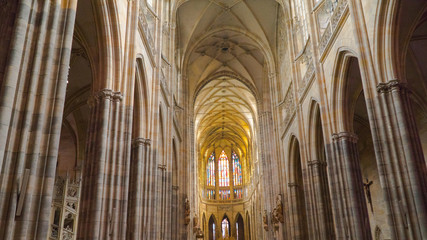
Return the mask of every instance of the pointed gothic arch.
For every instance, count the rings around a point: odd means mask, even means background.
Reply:
[[[241,214],[239,213],[237,213],[235,220],[235,230],[236,234],[235,239],[238,240],[245,240],[245,227],[244,220]]]
[[[331,83],[332,92],[330,101],[332,106],[332,121],[337,124],[334,124],[336,129],[332,130],[336,132],[346,131],[351,128],[352,124],[352,120],[349,116],[351,115],[348,100],[356,98],[353,96],[352,98],[348,97],[348,93],[347,89],[351,88],[348,81],[346,81],[349,67],[352,61],[355,61],[357,55],[354,50],[347,48],[340,48],[337,53],[335,62],[334,66],[336,66],[333,73],[333,79]]]
[[[311,195],[313,195],[316,202],[318,202],[313,209],[313,215],[320,221],[315,221],[311,231],[322,235],[322,239],[330,239],[335,237],[334,228],[334,224],[329,185],[329,177],[328,164],[332,164],[330,159],[327,158],[327,152],[321,115],[321,110],[320,105],[317,101],[312,99],[309,115],[309,130],[310,152],[310,161],[308,162],[309,174],[309,183],[311,186],[312,191]]]
[[[232,231],[231,232],[232,224],[227,214],[224,214],[224,215],[221,221],[220,230],[220,235],[222,238],[231,237]]]
[[[308,225],[306,205],[306,200],[304,190],[303,167],[302,168],[301,154],[299,142],[296,136],[292,136],[290,140],[290,145],[288,158],[289,160],[288,174],[289,178],[288,186],[289,196],[289,206],[291,217],[291,223],[292,229],[291,233],[292,239],[300,239],[302,240],[308,238]]]
[[[214,214],[212,214],[209,219],[208,226],[209,235],[208,239],[211,240],[218,240],[218,238],[220,230],[219,230],[217,222],[215,217]]]
[[[246,222],[245,235],[245,237],[246,235],[248,240],[252,240],[252,235],[251,220],[250,216],[249,211],[246,211]]]
[[[136,66],[134,86],[134,93],[133,108],[134,114],[132,132],[133,137],[147,137],[149,132],[148,125],[149,105],[148,103],[149,97],[146,74],[145,69],[143,58],[139,57],[136,60]]]

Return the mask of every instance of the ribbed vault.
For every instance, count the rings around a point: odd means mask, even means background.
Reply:
[[[198,152],[198,158],[199,178],[203,185],[205,161],[215,148],[218,155],[223,149],[229,154],[232,149],[241,157],[244,174],[250,175],[253,158],[256,157],[254,145],[257,141],[258,122],[257,118],[259,105],[263,98],[262,94],[267,88],[268,74],[274,66],[274,60],[273,53],[276,47],[276,27],[279,4],[273,0],[191,0],[181,2],[177,15],[177,48],[180,52],[179,65],[185,80],[188,84],[188,92],[193,104],[195,129],[195,142]],[[245,179],[246,184],[251,181]]]
[[[203,154],[210,146],[224,147],[234,145],[239,152],[246,155],[250,146],[254,133],[254,127],[256,123],[257,110],[256,109],[256,100],[252,92],[239,80],[224,76],[220,78],[212,80],[200,90],[195,102],[195,129],[197,129],[196,137],[199,148]]]

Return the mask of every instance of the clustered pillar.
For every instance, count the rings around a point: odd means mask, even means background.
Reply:
[[[363,181],[360,166],[357,145],[358,138],[354,133],[348,132],[342,132],[333,135],[333,156],[334,168],[330,168],[333,173],[331,177],[333,192],[332,198],[337,208],[335,211],[335,217],[337,230],[337,239],[372,239],[369,223],[366,201],[364,196]]]
[[[328,185],[327,170],[327,162],[320,160],[313,160],[308,162],[309,171],[310,177],[310,182],[313,186],[313,192],[314,198],[316,202],[316,207],[314,210],[315,228],[314,232],[316,236],[320,239],[328,240],[334,238],[333,221],[331,214],[330,197]]]
[[[131,168],[129,196],[128,226],[127,239],[143,239],[145,230],[145,221],[144,217],[148,207],[146,202],[147,198],[148,181],[146,172],[149,164],[148,160],[149,158],[150,147],[151,139],[137,138],[132,141]]]
[[[121,120],[121,114],[122,109],[121,105],[122,95],[120,92],[115,92],[110,89],[104,89],[94,94],[91,100],[91,118],[89,126],[87,153],[86,160],[84,164],[80,213],[79,230],[79,239],[101,239],[112,238],[117,239],[122,237],[125,233],[126,228],[127,196],[124,195],[127,193],[127,167],[128,161],[124,161],[123,155],[117,153],[126,152],[124,137],[120,129],[119,124],[124,124]]]
[[[72,41],[77,0],[41,0],[37,1],[27,0],[6,2],[2,4],[17,4],[16,8],[17,12],[9,47],[7,60],[3,77],[0,81],[2,85],[0,95],[0,227],[0,239],[45,239],[48,234],[49,222],[60,135]]]
[[[384,119],[383,124],[379,124],[378,131],[380,134],[381,140],[379,144],[380,153],[384,160],[379,164],[380,172],[384,173],[382,177],[390,206],[392,215],[390,219],[390,223],[396,231],[396,235],[401,239],[423,239],[427,238],[427,172],[419,133],[416,127],[415,119],[411,104],[410,93],[406,86],[397,80],[392,80],[388,82],[377,85],[378,97],[378,112],[382,114],[380,119]]]

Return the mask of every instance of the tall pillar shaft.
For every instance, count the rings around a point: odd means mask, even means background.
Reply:
[[[301,190],[298,188],[302,188],[303,186],[295,182],[291,182],[293,183],[288,183],[289,191],[288,199],[289,203],[289,207],[290,221],[289,225],[290,227],[290,232],[289,232],[291,239],[304,240],[307,233],[304,233],[304,220],[302,211],[305,211],[304,207],[305,203],[300,201],[304,198],[301,198]]]
[[[150,148],[150,140],[142,138],[135,138],[132,144],[131,165],[130,180],[129,193],[128,228],[127,235],[127,239],[143,239],[143,234],[145,227],[144,217],[147,211],[147,202],[146,204],[147,197],[146,193],[147,185],[146,187],[147,182],[145,172],[148,164],[147,161],[148,155]]]
[[[405,85],[396,80],[392,80],[386,83],[382,83],[377,86],[378,96],[378,106],[377,112],[382,113],[381,119],[386,119],[378,127],[381,134],[379,144],[381,149],[380,153],[384,160],[380,167],[380,172],[384,172],[383,176],[389,198],[391,212],[390,223],[394,229],[396,239],[427,239],[427,171],[419,134],[417,129],[408,91]]]
[[[1,81],[0,104],[0,232],[0,239],[45,239],[48,235],[50,212],[63,112],[75,17],[77,0],[42,0],[38,1],[22,0],[17,3],[17,11],[4,70],[4,74]]]
[[[327,165],[326,162],[319,160],[313,160],[308,162],[310,178],[310,181],[312,185],[313,194],[315,203],[313,203],[314,207],[313,215],[315,226],[314,232],[316,239],[322,239],[326,240],[335,238],[333,227],[333,220],[331,214],[332,211],[330,207],[330,197],[327,178],[327,173],[326,169]]]
[[[113,91],[109,89],[103,89],[95,94],[91,103],[91,118],[89,126],[89,134],[88,139],[87,154],[83,169],[83,178],[78,239],[120,239],[124,235],[126,230],[127,195],[128,164],[126,150],[128,145],[127,140],[127,135],[124,131],[126,123],[126,117],[121,103],[122,97],[121,93]]]
[[[334,168],[332,169],[331,180],[334,193],[332,197],[337,208],[336,215],[337,239],[372,239],[367,209],[359,160],[359,156],[357,146],[357,135],[347,132],[342,132],[333,135]]]

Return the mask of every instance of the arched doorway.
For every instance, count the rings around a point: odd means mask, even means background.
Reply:
[[[236,218],[236,240],[243,240],[245,239],[244,222],[242,217],[239,213]]]
[[[218,239],[216,237],[216,230],[217,228],[215,219],[213,215],[212,214],[209,220],[208,226],[209,230],[209,240],[214,240]]]

